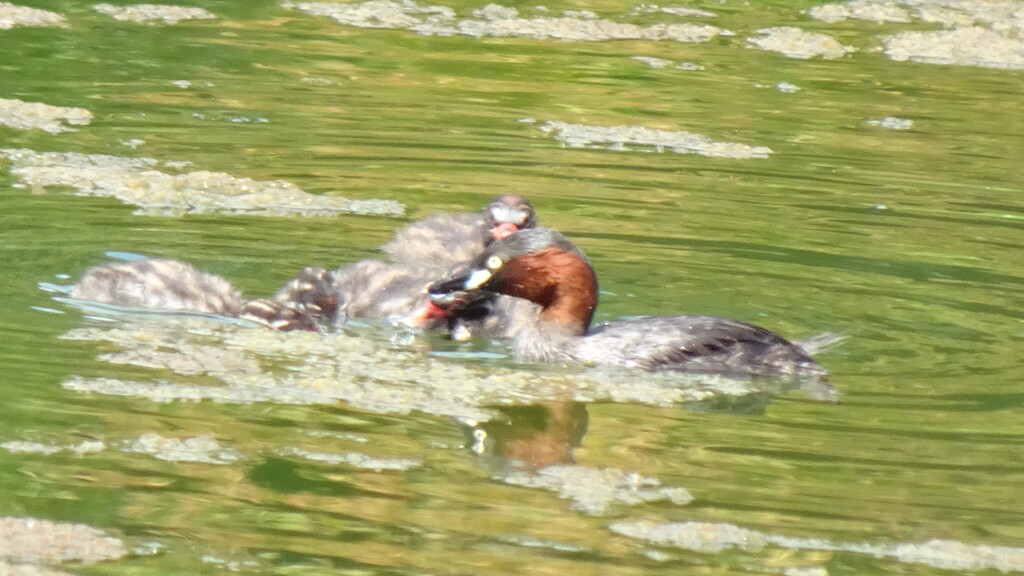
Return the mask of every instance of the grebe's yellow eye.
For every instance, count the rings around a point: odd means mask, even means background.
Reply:
[[[488,269],[493,271],[501,268],[503,264],[503,260],[498,256],[495,255],[488,258],[486,265]]]

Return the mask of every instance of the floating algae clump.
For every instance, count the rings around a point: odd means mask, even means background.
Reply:
[[[183,20],[206,19],[215,19],[215,15],[202,8],[186,7],[172,5],[142,4],[127,6],[117,6],[104,3],[92,6],[96,11],[110,16],[118,20],[139,23],[152,23],[161,22],[167,24],[175,24]]]
[[[108,536],[99,530],[82,524],[59,523],[33,518],[23,518],[5,517],[0,519],[0,561],[8,561],[18,564],[54,564],[72,561],[88,564],[101,561],[121,558],[127,554],[124,544],[119,539]]]
[[[37,27],[67,27],[65,18],[57,13],[45,10],[15,5],[8,2],[0,2],[0,29],[10,29],[16,26]]]
[[[870,119],[865,122],[869,125],[894,130],[910,130],[913,126],[913,120],[910,119],[887,116],[879,119]]]
[[[809,59],[815,57],[821,57],[825,59],[834,59],[839,58],[854,50],[843,45],[827,34],[809,32],[793,27],[760,28],[756,32],[762,36],[746,38],[748,42],[753,46],[764,50],[778,52],[789,58],[800,59]]]
[[[849,2],[826,4],[808,9],[808,14],[817,19],[830,23],[852,19],[883,23],[928,23],[943,26],[943,30],[912,30],[881,36],[885,54],[893,60],[945,65],[962,65],[993,68],[1024,69],[1024,3],[1014,0],[991,0],[983,2],[971,0],[853,0]]]
[[[998,32],[980,27],[967,27],[953,30],[933,31],[908,31],[882,37],[886,55],[897,61],[909,60],[928,64],[957,65],[966,65],[991,68],[1024,69],[1024,38],[1012,38]]]
[[[754,550],[770,546],[784,549],[836,551],[864,554],[880,558],[887,557],[900,562],[923,564],[950,570],[975,570],[994,569],[1004,572],[1024,572],[1024,548],[969,544],[957,541],[933,540],[921,543],[875,543],[837,542],[822,538],[800,538],[751,530],[727,523],[693,522],[677,522],[657,523],[646,521],[613,523],[609,528],[615,533],[655,544],[672,546],[702,552],[714,552],[734,548]]]
[[[76,131],[67,125],[89,125],[93,117],[91,112],[83,108],[52,106],[47,104],[34,102],[27,102],[17,99],[8,99],[0,98],[0,125],[20,130],[37,129],[53,134]]]
[[[241,455],[233,450],[222,446],[216,439],[203,435],[183,439],[171,438],[166,438],[154,433],[148,433],[143,435],[128,446],[124,451],[149,454],[158,459],[173,462],[187,462],[217,464],[228,464],[240,459]]]
[[[416,28],[420,32],[439,34],[459,34],[477,37],[525,37],[541,39],[551,38],[569,41],[593,41],[634,39],[653,40],[672,40],[680,42],[706,42],[724,32],[717,28],[707,25],[680,23],[643,26],[597,18],[587,14],[567,14],[560,17],[544,17],[522,18],[514,8],[507,8],[492,4],[487,6],[499,8],[477,14],[483,18],[458,20],[453,29],[440,27],[435,30],[428,27]]]
[[[578,465],[556,465],[546,467],[534,473],[518,472],[500,479],[510,484],[556,492],[562,498],[570,500],[573,508],[590,515],[604,514],[613,503],[632,505],[656,501],[669,501],[675,504],[687,504],[693,499],[689,492],[679,487],[664,487],[655,479],[642,476],[637,473],[608,468],[601,470]]]
[[[703,135],[682,131],[657,130],[634,126],[597,126],[550,121],[539,126],[539,130],[546,133],[554,133],[554,137],[572,147],[601,147],[613,150],[631,150],[631,146],[653,151],[669,150],[679,154],[691,153],[711,157],[742,159],[747,158],[767,158],[772,152],[771,148],[728,142],[715,142]]]
[[[632,39],[653,40],[672,40],[680,42],[706,42],[719,35],[732,35],[729,31],[702,24],[676,23],[645,26],[602,19],[587,11],[568,11],[561,16],[522,17],[516,8],[493,4],[489,4],[474,11],[471,18],[459,18],[453,9],[443,6],[424,6],[412,1],[371,0],[357,3],[304,2],[286,2],[282,6],[310,14],[329,17],[344,25],[369,28],[406,29],[426,35],[463,35],[475,37],[521,37],[570,41],[595,41]]]
[[[182,173],[169,173],[157,169],[162,163],[152,158],[132,158],[98,154],[83,154],[71,152],[38,152],[27,149],[0,149],[0,157],[6,157],[10,162],[9,172],[21,180],[21,186],[42,189],[53,186],[71,188],[79,195],[112,197],[139,207],[139,214],[176,216],[185,214],[216,213],[317,216],[342,213],[388,215],[401,215],[405,210],[403,204],[385,200],[352,200],[342,197],[309,194],[290,182],[278,180],[260,181],[205,170]]]
[[[858,19],[879,22],[897,22],[904,23],[912,21],[908,10],[888,0],[881,2],[869,0],[854,0],[850,2],[827,4],[813,7],[808,10],[809,15],[821,21],[832,23],[850,19]]]
[[[388,471],[404,471],[421,466],[423,462],[419,459],[401,458],[382,458],[356,452],[349,452],[340,454],[306,450],[298,448],[293,448],[285,452],[311,461],[334,465],[345,464],[357,469],[370,470],[377,472]]]
[[[725,523],[687,522],[657,524],[646,522],[621,522],[610,526],[611,530],[622,535],[645,540],[659,544],[667,544],[686,549],[702,552],[718,552],[722,550],[737,547],[745,549],[761,549],[770,542],[765,534]]]
[[[396,344],[371,335],[287,333],[198,320],[167,321],[133,326],[78,328],[65,335],[64,339],[108,342],[122,350],[104,352],[99,359],[121,363],[138,359],[140,366],[161,371],[153,381],[75,377],[66,380],[64,387],[78,392],[144,398],[157,402],[208,401],[223,403],[333,404],[340,401],[378,413],[407,413],[414,411],[473,420],[489,420],[495,415],[490,406],[527,405],[546,400],[598,401],[603,399],[659,405],[704,401],[716,397],[740,397],[763,392],[764,383],[716,376],[600,369],[536,370],[488,365],[482,366],[429,355],[406,344]]]
[[[0,448],[15,454],[31,454],[52,455],[65,452],[75,454],[79,456],[103,451],[106,447],[102,441],[86,440],[74,445],[60,445],[52,443],[45,443],[26,441],[13,440],[0,443]]]

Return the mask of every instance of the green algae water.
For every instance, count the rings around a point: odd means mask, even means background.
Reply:
[[[750,2],[498,4],[205,2],[187,6],[98,5],[42,0],[0,6],[0,301],[0,572],[111,574],[917,574],[1024,572],[1024,433],[1024,257],[1024,58],[1024,2]],[[501,192],[530,197],[542,224],[561,229],[588,254],[601,279],[600,321],[641,314],[715,314],[751,321],[796,339],[831,330],[847,338],[821,357],[839,402],[808,383],[739,380],[515,364],[501,342],[455,343],[378,324],[354,325],[337,334],[283,334],[199,318],[126,315],[68,305],[38,285],[68,285],[88,267],[128,253],[181,259],[228,278],[249,296],[268,296],[306,264],[335,267],[373,256],[396,228],[433,211],[473,211]]]

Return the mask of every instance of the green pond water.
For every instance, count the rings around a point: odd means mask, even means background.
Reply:
[[[952,572],[1024,572],[1024,169],[1024,75],[1019,62],[1024,2],[897,2],[909,22],[813,18],[814,1],[700,2],[654,6],[615,0],[514,5],[473,16],[482,3],[448,2],[454,16],[420,4],[365,4],[363,20],[270,2],[196,2],[216,17],[169,24],[119,21],[83,2],[39,0],[30,5],[64,16],[64,26],[0,28],[0,213],[0,396],[0,516],[89,525],[122,542],[127,555],[94,563],[88,553],[47,557],[60,544],[36,538],[37,551],[13,550],[17,535],[0,531],[0,573],[15,564],[82,574],[942,574]],[[516,365],[499,342],[457,344],[384,326],[354,326],[338,335],[287,334],[202,320],[115,315],[56,302],[38,283],[67,284],[114,251],[178,258],[228,278],[250,296],[268,296],[304,265],[336,266],[374,256],[396,228],[436,210],[473,211],[501,192],[531,198],[543,224],[559,228],[589,254],[602,283],[599,321],[640,314],[704,313],[750,320],[796,339],[830,330],[848,335],[844,344],[819,356],[841,396],[838,403],[818,402],[799,385]],[[934,54],[899,60],[888,36],[950,27],[924,18],[925,7],[1003,36],[1012,46],[951,36],[919,49],[983,55],[983,62],[936,63]],[[793,26],[855,49],[800,59],[752,45],[758,29]],[[88,110],[92,121],[47,131],[3,121],[14,100]],[[310,216],[256,197],[232,205],[228,195],[278,179],[321,212]],[[658,35],[666,22],[714,26],[719,32],[692,42]],[[339,213],[316,202],[332,197],[398,202],[368,204],[371,214]],[[815,51],[815,39],[783,37],[784,51]],[[689,154],[671,149],[682,131],[702,136]],[[567,30],[584,38],[532,38],[525,30]],[[601,39],[599,35],[625,23],[636,38]],[[36,122],[64,112],[15,113]],[[222,173],[223,187],[209,184],[201,172]],[[465,31],[489,24],[483,38]]]

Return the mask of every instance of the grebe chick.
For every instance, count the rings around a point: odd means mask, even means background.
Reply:
[[[174,310],[237,316],[242,307],[241,293],[225,279],[219,276],[203,272],[184,262],[168,259],[149,259],[133,261],[109,263],[89,268],[72,290],[70,296],[76,299],[129,307],[166,310]]]
[[[519,230],[536,227],[536,219],[533,207],[527,200],[517,195],[507,194],[493,198],[480,214],[459,214],[437,213],[399,229],[382,248],[392,262],[446,268],[471,259],[479,254],[486,245],[512,234]]]
[[[532,204],[518,195],[502,195],[492,199],[480,214],[435,214],[398,230],[391,241],[382,248],[394,261],[365,260],[330,271],[314,266],[307,267],[278,291],[273,300],[336,327],[350,318],[386,319],[425,329],[446,328],[455,339],[464,340],[472,336],[511,337],[536,314],[536,306],[515,299],[476,294],[471,298],[453,300],[422,313],[429,301],[425,288],[453,266],[475,257],[490,243],[537,223]]]
[[[442,301],[452,292],[478,289],[526,299],[540,306],[541,310],[535,321],[515,337],[515,354],[518,359],[542,361],[572,361],[640,368],[646,370],[674,370],[705,373],[799,375],[823,375],[828,373],[801,347],[766,329],[739,321],[713,316],[658,316],[627,319],[591,328],[590,324],[598,301],[598,286],[595,272],[583,254],[566,238],[552,229],[537,228],[523,231],[492,244],[461,273],[450,279],[433,284],[429,289],[434,298]]]
[[[170,259],[149,259],[127,262],[113,262],[89,268],[69,294],[75,299],[133,308],[212,314],[250,320],[278,330],[318,330],[315,321],[302,310],[290,308],[285,304],[264,299],[244,300],[238,290],[222,277],[201,271],[187,263]]]
[[[488,243],[535,224],[534,210],[527,200],[511,194],[493,198],[481,214],[449,215],[439,214],[402,228],[385,248],[396,262],[362,261],[331,272],[315,266],[306,267],[271,299],[243,300],[238,290],[223,278],[197,270],[189,264],[174,260],[151,260],[110,263],[90,269],[72,291],[72,298],[154,310],[207,313],[243,318],[281,330],[318,330],[318,322],[337,324],[350,317],[391,319],[402,318],[421,328],[446,327],[464,340],[470,333],[492,336],[510,336],[510,326],[522,326],[521,315],[531,311],[517,303],[474,299],[450,304],[440,315],[412,316],[429,301],[424,288],[454,264],[476,256]]]

